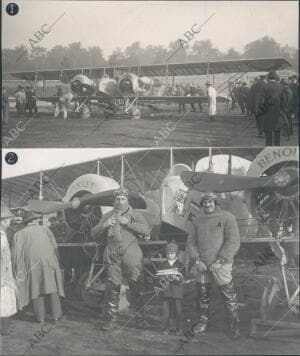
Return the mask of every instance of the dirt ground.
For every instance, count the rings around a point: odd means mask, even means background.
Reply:
[[[255,339],[250,337],[250,322],[252,318],[259,317],[259,302],[263,287],[267,277],[274,274],[274,266],[261,267],[255,274],[251,273],[253,265],[252,263],[238,265],[234,272],[239,298],[241,326],[241,339],[234,341],[227,336],[228,326],[218,290],[214,287],[212,292],[210,329],[205,335],[187,339],[173,335],[165,335],[160,332],[161,320],[160,299],[154,293],[147,296],[144,302],[148,326],[142,329],[136,329],[133,316],[126,308],[122,311],[119,318],[119,328],[110,332],[100,331],[104,321],[101,312],[100,304],[87,304],[75,298],[73,285],[66,286],[66,297],[63,301],[64,319],[56,324],[47,321],[42,329],[34,320],[30,309],[22,314],[14,317],[12,321],[12,331],[10,335],[2,338],[2,355],[127,355],[239,355],[243,354],[254,355],[294,355],[299,354],[299,337],[270,337],[263,339]],[[197,320],[195,309],[195,286],[192,282],[186,284],[184,290],[183,315],[183,328],[185,334]],[[286,321],[290,319],[284,308],[279,308],[274,316],[275,322],[285,316],[282,320]],[[34,334],[40,331],[45,335],[38,338]]]
[[[254,118],[242,116],[237,108],[232,111],[228,111],[225,104],[218,104],[218,113],[214,121],[209,121],[206,105],[203,113],[195,112],[180,114],[176,111],[176,106],[167,106],[163,112],[161,108],[153,110],[145,110],[139,120],[123,119],[112,117],[108,117],[103,114],[95,114],[90,120],[83,120],[76,117],[75,113],[70,114],[68,120],[64,121],[61,117],[54,119],[52,106],[39,106],[39,113],[32,119],[23,116],[18,116],[13,107],[10,113],[10,121],[8,127],[4,127],[3,147],[27,148],[42,147],[62,148],[67,147],[150,147],[194,147],[201,146],[206,147],[210,146],[225,147],[234,146],[238,147],[259,146],[264,146],[264,139],[258,136]],[[296,125],[294,135],[288,140],[286,136],[282,138],[281,145],[298,145],[298,129]]]

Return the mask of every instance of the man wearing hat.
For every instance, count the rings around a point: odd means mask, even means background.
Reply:
[[[46,307],[45,302],[48,301],[51,309],[53,321],[58,321],[62,315],[62,310],[60,297],[64,297],[64,293],[61,270],[59,264],[57,244],[51,231],[46,226],[38,225],[33,221],[38,217],[28,211],[24,211],[22,218],[23,227],[15,233],[12,243],[12,263],[17,285],[17,304],[18,310],[21,310],[30,303],[32,303],[34,313],[37,321],[43,323],[46,316]]]
[[[209,81],[206,82],[208,100],[209,112],[209,116],[210,120],[213,120],[216,114],[216,91],[215,89]]]
[[[262,99],[263,103],[260,109],[262,115],[263,125],[263,129],[265,136],[265,146],[280,146],[280,136],[284,121],[283,120],[282,113],[284,109],[284,101],[283,88],[279,81],[279,78],[276,71],[270,71],[267,77],[268,78],[268,82]]]
[[[218,286],[227,311],[229,324],[230,337],[235,338],[239,337],[239,322],[237,296],[232,277],[232,268],[234,257],[238,251],[240,246],[240,242],[239,231],[236,219],[231,213],[221,210],[217,203],[217,198],[215,194],[211,193],[205,193],[200,202],[201,208],[199,213],[189,225],[189,236],[187,242],[187,254],[190,260],[193,264],[192,271],[196,278],[197,298],[197,303],[199,314],[199,322],[194,329],[195,334],[199,334],[204,332],[208,329],[209,315],[209,309],[211,282],[214,281]]]
[[[119,297],[123,275],[127,278],[129,287],[131,294],[131,306],[137,312],[141,307],[141,300],[139,279],[142,269],[142,252],[138,244],[137,239],[150,236],[150,230],[146,221],[142,214],[133,210],[128,201],[128,191],[124,188],[120,188],[115,193],[113,210],[103,216],[100,222],[91,231],[92,238],[99,240],[104,238],[107,242],[103,256],[104,264],[107,269],[108,279],[106,287],[107,293],[106,309],[107,323],[103,326],[103,330],[111,330],[117,327],[117,318],[119,302]],[[137,322],[143,321],[143,318],[138,315]]]

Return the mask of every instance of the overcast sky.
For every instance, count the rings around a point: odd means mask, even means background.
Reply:
[[[102,48],[106,57],[118,46],[123,49],[135,41],[140,41],[143,47],[150,44],[167,46],[169,42],[177,40],[195,24],[201,24],[214,12],[214,16],[203,26],[202,31],[193,40],[210,39],[215,46],[224,52],[232,47],[239,51],[243,51],[244,45],[263,36],[271,36],[283,45],[287,44],[298,48],[298,3],[294,1],[249,1],[229,1],[225,2],[201,1],[186,2],[172,1],[143,2],[65,1],[16,1],[21,11],[15,16],[9,16],[4,10],[2,14],[3,21],[2,44],[3,48],[11,48],[21,44],[30,49],[29,38],[33,38],[34,34],[44,24],[49,25],[60,19],[53,27],[50,33],[43,38],[39,45],[49,49],[56,45],[67,45],[72,42],[80,41],[84,47],[97,45]],[[1,6],[5,7],[10,1],[3,1]]]

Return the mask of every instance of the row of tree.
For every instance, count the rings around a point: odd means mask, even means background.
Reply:
[[[82,47],[81,42],[75,42],[65,46],[58,45],[49,50],[40,46],[35,46],[30,50],[23,45],[18,46],[13,49],[3,49],[2,54],[2,59],[4,72],[45,69],[69,68],[103,66],[146,64],[169,63],[181,63],[212,60],[220,60],[256,58],[284,57],[293,65],[294,69],[298,70],[298,49],[288,46],[282,46],[272,38],[266,36],[249,43],[244,48],[243,54],[231,48],[225,53],[214,47],[210,40],[194,41],[189,48],[182,47],[179,41],[171,42],[167,48],[160,45],[155,46],[149,45],[143,48],[139,42],[134,42],[123,50],[117,47],[107,59],[104,56],[103,51],[99,46],[95,46],[87,48]]]

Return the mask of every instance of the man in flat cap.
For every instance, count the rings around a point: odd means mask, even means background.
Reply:
[[[138,238],[147,238],[150,234],[150,230],[146,221],[141,213],[133,210],[128,201],[128,191],[124,188],[120,188],[115,192],[114,199],[114,206],[113,210],[106,214],[96,226],[92,229],[91,234],[92,238],[97,239],[106,238],[107,243],[104,252],[103,258],[108,274],[108,280],[106,286],[107,294],[106,309],[107,323],[103,326],[103,330],[111,330],[117,328],[117,318],[121,285],[123,274],[127,279],[131,296],[131,306],[137,313],[141,306],[141,300],[139,279],[142,269],[142,252],[137,241]],[[137,322],[143,321],[143,317],[137,314]]]
[[[197,303],[199,314],[199,322],[193,329],[195,335],[200,334],[206,331],[208,327],[209,317],[209,308],[211,283],[212,279],[218,286],[226,308],[228,316],[230,336],[233,338],[239,338],[239,322],[237,296],[232,277],[232,268],[234,257],[238,252],[240,245],[239,231],[236,219],[231,213],[221,210],[217,203],[217,196],[213,193],[205,193],[202,197],[200,202],[201,208],[199,213],[189,225],[189,236],[187,242],[187,252],[189,259],[193,264],[192,271],[196,278],[197,298]]]
[[[277,71],[270,71],[267,77],[268,81],[262,100],[263,102],[260,110],[262,114],[263,125],[263,129],[265,136],[265,146],[280,146],[280,137],[284,122],[282,114],[284,110],[284,97],[283,88],[279,81],[280,79],[276,72]]]

